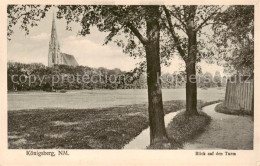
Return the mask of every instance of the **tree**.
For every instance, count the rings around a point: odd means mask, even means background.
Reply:
[[[205,47],[205,43],[203,43],[203,40],[198,41],[197,37],[203,35],[201,31],[202,28],[213,23],[209,21],[211,21],[221,8],[220,6],[199,6],[193,5],[187,6],[162,6],[165,14],[164,19],[164,24],[166,32],[171,37],[168,42],[170,46],[169,47],[174,51],[176,50],[184,61],[186,66],[186,114],[191,116],[192,115],[197,115],[197,95],[196,72],[196,62],[202,58],[210,55],[203,52],[203,48]]]
[[[90,32],[90,26],[97,26],[100,31],[105,32],[110,32],[106,38],[105,44],[111,41],[116,36],[123,34],[125,35],[128,42],[125,50],[131,52],[132,48],[135,48],[135,43],[137,39],[142,45],[145,52],[147,71],[148,99],[149,105],[148,110],[149,114],[150,134],[150,144],[152,145],[158,143],[168,143],[168,138],[166,132],[164,121],[164,116],[162,99],[161,82],[157,80],[161,76],[160,59],[160,27],[159,23],[161,14],[158,5],[148,6],[100,6],[90,5],[86,6],[80,5],[70,5],[66,6],[62,5],[58,7],[58,18],[64,17],[68,23],[73,22],[79,22],[82,27],[80,34],[84,36]],[[44,17],[50,6],[46,6],[42,9],[38,9],[42,6],[33,5],[13,6],[8,6],[8,16],[9,20],[8,31],[8,36],[12,35],[12,25],[21,20],[21,28],[25,30],[28,34],[28,24],[34,26],[39,19]],[[71,29],[68,24],[67,29]]]
[[[204,87],[205,87],[209,88],[214,86],[213,77],[211,73],[207,72],[206,72],[203,77],[204,77],[203,84],[204,82]]]
[[[243,6],[242,4],[238,6],[231,6],[224,11],[219,13],[214,20],[214,26],[212,27],[214,31],[214,35],[212,40],[216,45],[217,49],[215,50],[219,53],[218,61],[223,59],[225,60],[224,67],[230,72],[234,71],[236,73],[245,74],[249,74],[253,75],[254,71],[254,6],[248,5]]]
[[[220,87],[222,86],[222,79],[221,75],[219,71],[216,71],[213,79],[214,81],[215,86]]]

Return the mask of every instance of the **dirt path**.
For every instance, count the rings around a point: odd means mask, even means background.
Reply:
[[[243,116],[229,115],[215,112],[215,106],[218,104],[214,104],[203,108],[203,111],[208,114],[212,118],[211,122],[205,131],[199,136],[192,141],[185,144],[183,149],[240,149],[242,150],[253,149],[253,133],[254,131],[252,118],[248,116]]]
[[[148,128],[144,130],[136,137],[126,145],[125,144],[124,149],[145,149],[149,146],[150,142],[150,129],[148,126]],[[174,112],[168,113],[170,114],[165,115],[164,119],[165,121],[165,126],[167,126],[175,116],[179,113],[180,113],[181,109],[180,111]]]

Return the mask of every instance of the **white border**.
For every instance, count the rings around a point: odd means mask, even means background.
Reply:
[[[0,98],[1,103],[0,106],[0,165],[59,165],[109,165],[113,166],[120,165],[162,165],[171,165],[175,164],[179,166],[186,165],[198,166],[209,165],[213,165],[260,166],[260,148],[259,144],[260,138],[260,120],[259,122],[260,114],[258,92],[260,91],[259,86],[259,74],[260,58],[258,55],[260,52],[259,41],[260,37],[259,32],[260,28],[259,19],[260,6],[259,5],[260,0],[249,0],[245,1],[239,0],[190,0],[175,1],[159,0],[158,1],[154,0],[147,1],[135,0],[128,1],[116,0],[113,1],[87,0],[30,0],[1,0],[0,5],[0,20],[1,24],[0,29],[0,51]],[[154,4],[181,5],[185,4],[189,5],[193,4],[204,5],[255,5],[255,76],[255,98],[254,141],[254,150],[233,150],[228,152],[236,152],[237,156],[196,156],[195,152],[200,150],[69,150],[70,156],[60,157],[62,156],[50,157],[46,156],[40,157],[25,156],[26,150],[8,150],[7,145],[7,64],[7,17],[6,10],[7,4],[109,4],[113,5],[117,4],[134,4],[138,5],[143,4]],[[226,152],[222,150],[202,150],[205,152],[209,152],[213,151]],[[56,151],[57,154],[57,150],[50,149],[50,151]]]

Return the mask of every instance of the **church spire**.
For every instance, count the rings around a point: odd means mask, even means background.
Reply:
[[[49,46],[48,64],[49,66],[53,66],[55,64],[62,64],[63,62],[63,60],[60,55],[60,47],[57,34],[56,26],[55,21],[55,17],[53,12],[52,28],[51,31],[51,36]]]
[[[51,38],[52,38],[58,41],[56,28],[55,19],[54,12],[53,15],[52,25]]]

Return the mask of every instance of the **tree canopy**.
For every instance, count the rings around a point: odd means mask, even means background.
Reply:
[[[244,74],[253,74],[254,70],[254,6],[246,5],[244,6],[231,6],[226,10],[218,14],[214,20],[214,24],[213,28],[214,32],[213,41],[216,45],[216,51],[220,56],[215,56],[224,61],[224,65],[229,72],[232,72]]]

